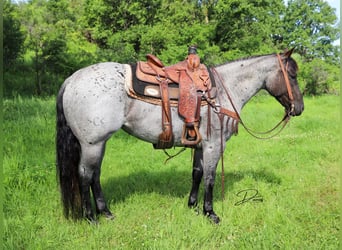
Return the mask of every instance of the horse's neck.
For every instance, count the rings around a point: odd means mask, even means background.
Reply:
[[[264,84],[267,78],[269,73],[275,69],[275,57],[271,56],[262,56],[259,57],[235,61],[219,66],[215,68],[218,73],[223,81],[223,83],[233,101],[234,105],[239,112],[242,108],[260,89],[264,88]],[[222,105],[224,104],[230,106],[226,108],[231,107],[231,104],[227,101],[227,97],[225,91],[219,89]]]

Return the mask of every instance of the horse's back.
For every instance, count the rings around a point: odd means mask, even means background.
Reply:
[[[79,140],[88,143],[95,144],[109,138],[112,133],[121,128],[125,116],[124,112],[128,99],[125,89],[125,81],[129,81],[131,77],[130,65],[109,62],[92,65],[77,71],[66,80],[63,85],[64,90],[63,97],[63,107],[65,116],[73,132]]]

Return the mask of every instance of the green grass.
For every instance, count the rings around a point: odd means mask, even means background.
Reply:
[[[177,249],[338,249],[339,225],[339,131],[339,96],[305,97],[305,110],[301,117],[295,117],[279,136],[269,140],[258,140],[250,137],[240,125],[239,135],[230,139],[225,152],[225,201],[221,200],[220,166],[218,167],[215,191],[215,210],[222,220],[220,225],[213,225],[203,216],[186,207],[191,183],[191,152],[188,148],[184,153],[164,164],[166,157],[162,151],[155,151],[150,144],[138,140],[120,131],[108,143],[103,165],[101,182],[111,210],[117,217],[111,222],[101,217],[98,226],[93,226],[84,221],[76,222],[64,220],[55,174],[55,107],[54,98],[40,99],[17,98],[4,101],[4,179],[5,197],[4,204],[5,228],[3,249]],[[248,126],[257,130],[265,130],[271,127],[282,117],[283,108],[270,97],[258,96],[246,105],[242,116]],[[239,191],[250,188],[257,189],[264,202],[248,202],[238,206],[233,205],[242,199],[236,195]],[[200,212],[203,203],[200,198]]]

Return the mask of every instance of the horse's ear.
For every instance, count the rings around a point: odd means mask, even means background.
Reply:
[[[293,48],[289,50],[285,49],[284,52],[284,57],[289,58],[292,54],[295,48],[293,46]]]

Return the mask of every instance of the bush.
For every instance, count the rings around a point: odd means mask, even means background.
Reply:
[[[338,67],[335,65],[330,64],[325,61],[321,59],[314,59],[313,61],[307,62],[302,63],[299,73],[298,79],[304,87],[304,95],[312,95],[333,94],[340,94],[339,80],[339,76]]]

